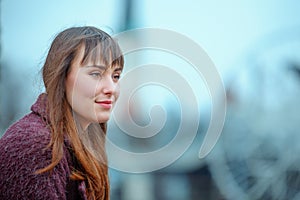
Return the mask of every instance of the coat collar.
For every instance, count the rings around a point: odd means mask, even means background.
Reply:
[[[39,115],[44,119],[49,122],[49,113],[47,107],[48,107],[47,104],[48,104],[47,95],[46,93],[43,93],[39,95],[36,101],[31,107],[31,111]]]

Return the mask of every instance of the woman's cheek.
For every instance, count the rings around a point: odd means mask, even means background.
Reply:
[[[117,101],[119,97],[120,93],[120,86],[119,81],[116,86],[115,93],[115,101]]]
[[[83,95],[87,97],[95,97],[96,95],[97,83],[95,83],[95,81],[89,79],[83,78],[78,82],[78,88]]]

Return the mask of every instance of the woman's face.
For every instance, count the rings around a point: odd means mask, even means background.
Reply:
[[[101,123],[107,122],[110,116],[113,107],[119,95],[119,80],[122,70],[121,66],[116,66],[111,68],[103,65],[100,61],[95,63],[93,62],[88,62],[82,66],[81,62],[84,54],[84,47],[82,47],[77,54],[71,65],[71,69],[66,78],[66,94],[68,103],[70,104],[73,110],[76,119],[79,120],[80,125],[85,129],[87,128],[89,124],[94,122]]]

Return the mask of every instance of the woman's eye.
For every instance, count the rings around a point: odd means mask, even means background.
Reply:
[[[91,76],[96,77],[101,77],[101,73],[97,72],[92,72],[94,73],[90,73]]]
[[[118,80],[120,79],[120,74],[115,74],[114,76],[113,74],[113,79],[117,81]]]

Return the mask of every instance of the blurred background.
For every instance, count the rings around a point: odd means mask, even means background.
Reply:
[[[294,0],[262,1],[256,0],[236,1],[197,1],[187,0],[183,1],[135,0],[92,0],[86,1],[72,0],[34,1],[0,0],[1,13],[0,36],[0,137],[8,126],[28,112],[39,93],[44,92],[40,71],[49,47],[55,35],[62,30],[70,26],[91,25],[96,26],[113,35],[131,29],[147,27],[168,29],[183,34],[201,46],[213,61],[223,80],[227,96],[227,114],[222,134],[217,144],[211,153],[203,159],[198,159],[198,152],[209,122],[210,114],[209,96],[207,91],[197,92],[198,84],[192,85],[200,99],[204,96],[204,103],[195,109],[201,113],[197,135],[192,144],[179,160],[167,167],[153,172],[138,174],[126,173],[114,169],[110,169],[112,200],[248,200],[296,200],[300,199],[300,166],[298,141],[300,141],[299,127],[300,69],[300,2]],[[128,136],[118,130],[112,119],[109,125],[112,134],[111,140],[130,150],[140,152],[156,149],[170,141],[180,122],[178,100],[159,87],[153,87],[140,93],[133,113],[137,123],[144,125],[148,123],[145,105],[159,104],[163,105],[168,116],[164,127],[158,136],[146,141]],[[125,72],[131,69],[131,63],[143,63],[146,57],[138,54],[128,55],[130,62],[125,63]],[[157,63],[166,61],[170,68],[175,63],[170,56],[161,57],[153,54],[147,61],[153,59]],[[184,119],[188,123],[195,119]],[[178,65],[174,69],[181,71]],[[186,105],[190,102],[179,102]]]

